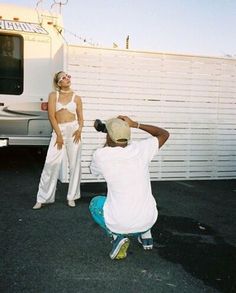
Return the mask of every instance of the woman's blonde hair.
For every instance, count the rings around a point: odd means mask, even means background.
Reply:
[[[56,73],[55,74],[53,80],[53,86],[56,91],[59,91],[60,90],[60,86],[58,85],[59,75],[62,73],[64,73],[64,71],[60,71]]]

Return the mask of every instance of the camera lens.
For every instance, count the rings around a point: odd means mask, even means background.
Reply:
[[[96,119],[94,123],[94,128],[99,132],[107,133],[107,131],[105,123],[101,123],[103,122],[99,119]]]

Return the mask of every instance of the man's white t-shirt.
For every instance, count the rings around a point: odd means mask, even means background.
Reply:
[[[131,142],[127,147],[104,147],[95,151],[90,168],[92,173],[97,176],[102,175],[106,181],[108,190],[107,197],[104,206],[104,217],[106,225],[110,231],[117,233],[124,234],[140,232],[144,232],[151,228],[157,219],[158,213],[156,206],[156,202],[152,194],[149,170],[149,163],[157,153],[159,149],[159,143],[157,137],[152,137],[144,140]]]

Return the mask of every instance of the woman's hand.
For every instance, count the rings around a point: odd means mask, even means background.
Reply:
[[[58,135],[55,143],[54,146],[57,145],[57,149],[59,150],[62,149],[63,144],[64,144],[63,138],[60,134],[59,137]]]
[[[82,130],[78,129],[73,133],[72,137],[74,137],[74,141],[73,139],[74,143],[79,143],[79,142],[81,139],[81,131]]]

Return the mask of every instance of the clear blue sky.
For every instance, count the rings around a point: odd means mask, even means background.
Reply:
[[[112,47],[114,41],[120,48],[124,48],[127,35],[130,35],[130,49],[177,53],[181,53],[219,56],[223,56],[227,54],[236,56],[236,0],[68,0],[68,4],[62,7],[62,13],[64,17],[64,27],[68,30],[92,43],[105,47]],[[14,3],[34,7],[37,1],[31,0],[24,0],[20,1],[14,0],[4,1],[4,3]],[[53,0],[45,0],[40,3],[39,7],[47,9],[51,7]],[[76,40],[67,35],[69,42]],[[61,0],[61,2],[66,2],[66,0]],[[77,43],[82,43],[79,39]]]

